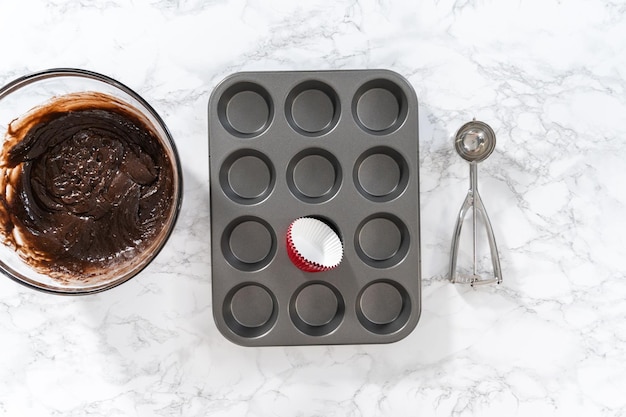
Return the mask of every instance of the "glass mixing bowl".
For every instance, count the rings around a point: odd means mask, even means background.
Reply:
[[[16,79],[0,89],[0,241],[0,271],[12,279],[31,288],[58,294],[90,294],[110,289],[134,277],[154,259],[166,243],[174,227],[182,201],[182,172],[176,147],[164,122],[149,104],[130,88],[107,76],[85,70],[60,68],[42,71]],[[81,110],[81,100],[94,100],[96,113],[103,108],[131,116],[143,130],[149,132],[149,139],[128,139],[123,152],[109,140],[108,134],[127,122],[118,120],[102,130],[92,130],[91,119],[65,119],[63,131],[72,130],[71,141],[62,146],[53,137],[45,147],[50,154],[39,159],[46,161],[29,162],[31,151],[44,141],[43,135],[25,135],[23,141],[12,134],[21,127],[23,131],[34,132],[39,125],[48,123],[59,112],[66,114]],[[7,163],[18,142],[25,162],[8,170]],[[123,212],[119,207],[128,201],[130,206],[121,220],[106,211]],[[91,202],[76,202],[85,186],[89,188]],[[113,164],[102,174],[97,169],[102,157]],[[85,254],[85,259],[68,261],[67,252]],[[26,218],[20,230],[16,225],[17,211]],[[31,223],[33,215],[41,223],[33,230]],[[90,229],[91,221],[103,221],[97,228]],[[21,176],[17,185],[11,183],[18,171]],[[48,247],[55,247],[56,253],[46,253]],[[15,199],[15,194],[19,194],[27,204]],[[118,234],[124,235],[125,241],[120,243]],[[65,219],[73,227],[63,226]],[[50,239],[55,240],[55,246],[47,243]],[[142,230],[132,236],[133,229]],[[57,193],[49,199],[47,193]],[[79,240],[84,247],[75,246]],[[73,200],[65,207],[66,199]]]

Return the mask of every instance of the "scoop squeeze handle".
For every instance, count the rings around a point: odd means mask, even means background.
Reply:
[[[452,243],[450,271],[450,278],[453,283],[468,283],[472,285],[476,285],[494,283],[501,283],[502,277],[500,263],[495,238],[491,224],[485,208],[477,188],[477,168],[476,163],[470,163],[470,188],[458,215],[453,237]],[[459,241],[464,220],[470,208],[472,208],[472,227],[473,249],[473,265],[472,274],[468,276],[457,276],[456,271],[457,259],[458,255]],[[477,260],[476,252],[477,240],[477,213],[481,216],[485,226],[490,249],[494,273],[494,277],[490,279],[481,279],[476,270]]]

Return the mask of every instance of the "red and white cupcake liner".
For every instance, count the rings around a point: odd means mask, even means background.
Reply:
[[[343,257],[343,245],[339,237],[335,231],[323,221],[309,217],[303,217],[297,219],[291,223],[288,229],[286,237],[286,242],[288,255],[293,264],[300,269],[307,272],[318,272],[327,271],[335,268],[340,264]]]

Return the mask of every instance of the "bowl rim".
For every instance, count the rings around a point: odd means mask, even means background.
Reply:
[[[73,296],[93,294],[109,290],[126,282],[136,276],[154,261],[170,238],[174,230],[181,211],[183,198],[183,172],[179,154],[171,133],[164,121],[156,111],[142,96],[126,85],[109,76],[89,70],[69,67],[59,67],[33,72],[14,79],[0,88],[0,100],[23,87],[38,81],[59,77],[69,77],[73,76],[95,80],[112,86],[127,94],[145,108],[164,132],[164,138],[171,148],[173,157],[172,162],[177,178],[174,185],[177,192],[174,204],[172,218],[167,231],[147,262],[120,279],[114,279],[103,284],[91,287],[62,289],[62,287],[54,287],[43,284],[38,284],[33,281],[26,281],[15,274],[4,262],[0,259],[0,272],[12,280],[29,288],[49,294]]]

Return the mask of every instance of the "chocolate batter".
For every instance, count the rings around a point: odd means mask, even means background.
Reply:
[[[171,217],[174,200],[174,178],[172,161],[147,120],[132,107],[109,95],[89,92],[61,96],[15,120],[9,126],[0,157],[0,233],[5,243],[12,246],[29,265],[41,273],[63,281],[84,281],[137,264],[142,254],[150,251]]]

